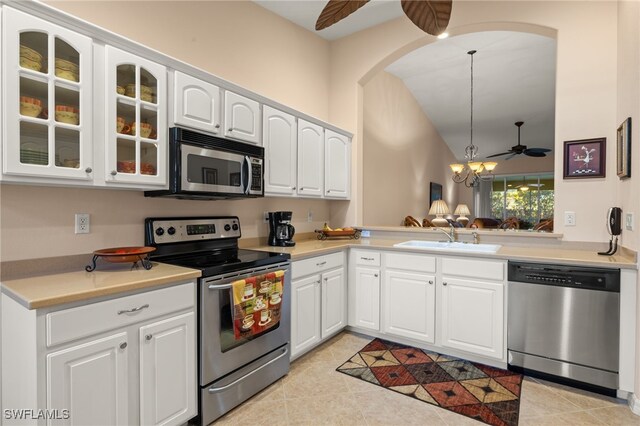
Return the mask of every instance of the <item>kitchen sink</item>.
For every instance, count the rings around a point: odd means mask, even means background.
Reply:
[[[394,247],[430,250],[455,251],[460,252],[487,253],[496,253],[501,247],[501,245],[493,244],[475,244],[463,242],[435,241],[430,241],[412,240],[393,245]]]

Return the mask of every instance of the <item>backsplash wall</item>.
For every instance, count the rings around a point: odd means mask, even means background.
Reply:
[[[330,204],[345,202],[307,199],[267,198],[232,200],[198,201],[157,198],[145,198],[142,192],[106,189],[87,189],[43,187],[1,184],[2,206],[0,220],[0,262],[89,253],[97,249],[118,246],[138,246],[144,243],[144,218],[154,216],[235,215],[240,218],[243,238],[267,237],[268,225],[262,221],[263,211],[293,210],[293,223],[297,233],[311,232],[322,227],[324,222],[330,222]],[[74,213],[90,213],[90,234],[74,234],[74,217]],[[313,215],[313,222],[306,222],[309,209]],[[347,224],[332,224],[340,227]]]

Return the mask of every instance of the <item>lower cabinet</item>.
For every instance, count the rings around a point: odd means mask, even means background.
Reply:
[[[385,333],[401,336],[429,343],[435,343],[435,280],[435,276],[426,274],[391,270],[387,270],[384,275],[383,286],[383,305],[382,310],[384,314],[383,329]]]
[[[504,284],[500,282],[490,282],[442,276],[441,325],[441,342],[442,346],[461,350],[488,357],[502,359],[504,350]]]
[[[8,296],[2,295],[2,331],[4,348],[12,347],[11,351],[3,353],[2,376],[3,407],[24,407],[57,410],[60,419],[48,420],[46,424],[65,425],[124,425],[133,424],[156,425],[180,425],[197,415],[195,281],[76,307],[28,310]],[[11,388],[20,383],[24,384],[22,392],[12,392]],[[9,324],[20,324],[15,331]],[[19,357],[4,354],[19,353]]]
[[[355,269],[355,303],[353,307],[354,311],[353,318],[353,326],[379,331],[380,329],[380,268],[357,266]]]
[[[321,342],[346,327],[347,323],[347,304],[346,299],[347,290],[343,262],[344,252],[340,252],[293,262],[292,267],[292,296],[291,357],[294,358],[301,355]]]
[[[126,425],[128,421],[128,379],[129,375],[127,359],[127,333],[117,333],[108,337],[94,340],[47,355],[47,407],[51,409],[68,409],[69,420],[66,424],[85,425],[100,423],[114,425]]]

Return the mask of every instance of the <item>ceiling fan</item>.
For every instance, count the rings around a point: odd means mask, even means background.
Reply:
[[[449,22],[452,8],[452,0],[401,0],[401,5],[403,10],[406,15],[414,24],[427,33],[436,36],[442,34],[445,30]],[[364,6],[370,0],[329,0],[317,20],[315,27],[317,31],[324,29],[338,22]]]
[[[516,155],[524,154],[528,156],[535,157],[546,157],[546,152],[550,152],[552,149],[542,148],[529,148],[525,145],[521,145],[520,140],[520,128],[525,122],[519,121],[514,124],[518,127],[518,144],[512,147],[509,151],[497,154],[491,155],[486,158],[489,158],[506,155],[511,155],[505,159],[508,160],[512,158]]]

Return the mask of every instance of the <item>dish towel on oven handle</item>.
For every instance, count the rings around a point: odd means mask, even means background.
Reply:
[[[279,270],[274,272],[254,276],[233,282],[231,294],[232,316],[235,340],[237,340],[253,336],[273,327],[279,323],[281,315],[281,308],[284,290],[284,277],[285,271]]]

